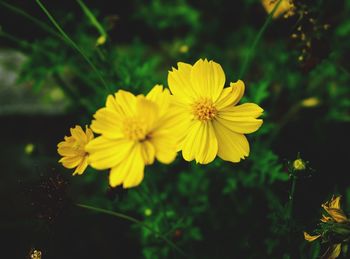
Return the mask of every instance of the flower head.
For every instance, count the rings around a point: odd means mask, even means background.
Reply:
[[[65,136],[63,141],[58,144],[58,153],[63,157],[58,161],[65,167],[70,169],[72,168],[76,168],[73,175],[77,174],[81,175],[84,172],[88,165],[88,154],[85,150],[85,146],[94,138],[93,131],[86,126],[85,133],[80,126],[76,126],[70,129],[71,136]]]
[[[279,5],[273,15],[273,18],[277,18],[283,14],[284,14],[286,18],[295,14],[294,13],[295,6],[292,0],[281,0],[280,4]],[[268,14],[270,14],[273,10],[275,7],[277,3],[278,5],[279,0],[261,0],[263,6]]]
[[[153,163],[156,157],[160,162],[168,164],[176,158],[176,151],[177,135],[172,129],[177,123],[177,117],[171,107],[171,97],[169,91],[165,89],[160,85],[156,85],[146,96],[142,95],[135,96],[129,92],[120,90],[114,95],[109,95],[106,102],[106,106],[98,110],[95,115],[91,127],[93,131],[101,135],[89,143],[86,148],[90,155],[89,160],[93,168],[101,170],[106,169],[110,169],[109,183],[113,187],[123,184],[124,189],[139,185],[144,176],[144,167]]]
[[[188,161],[195,160],[199,163],[204,164],[210,163],[217,155],[224,160],[233,162],[237,162],[249,155],[249,144],[244,134],[251,133],[259,129],[262,124],[262,120],[257,118],[262,114],[263,110],[258,105],[251,103],[247,103],[240,105],[236,105],[240,100],[243,95],[245,86],[243,82],[239,80],[235,83],[231,83],[229,87],[224,88],[225,80],[225,76],[224,72],[219,64],[211,61],[199,59],[194,65],[178,62],[178,69],[173,68],[169,73],[168,78],[169,87],[174,97],[174,101],[178,109],[181,113],[181,123],[177,124],[177,129],[181,134],[179,148],[182,152],[184,159]]]
[[[337,258],[340,254],[342,250],[342,243],[348,241],[350,238],[350,221],[345,214],[340,205],[341,196],[333,196],[330,201],[328,201],[321,205],[325,211],[326,215],[323,214],[321,219],[320,228],[315,231],[317,233],[314,235],[310,235],[304,231],[304,237],[306,241],[312,242],[320,238],[325,242],[330,243],[326,251],[321,258],[326,259],[332,259]]]
[[[304,161],[300,158],[299,158],[293,161],[293,169],[296,170],[304,170],[306,167],[305,161]]]

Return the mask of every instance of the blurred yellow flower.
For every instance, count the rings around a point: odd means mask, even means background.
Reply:
[[[173,128],[178,122],[173,109],[170,109],[171,101],[171,96],[169,91],[160,85],[156,85],[146,96],[141,95],[135,96],[131,93],[126,91],[120,90],[113,96],[109,95],[106,102],[106,106],[98,110],[95,115],[91,127],[93,131],[102,135],[89,143],[86,148],[90,155],[89,160],[93,168],[101,170],[106,169],[110,169],[109,183],[113,187],[123,184],[124,189],[139,185],[144,176],[144,166],[154,163],[155,158],[161,162],[167,164],[171,163],[176,157],[176,150],[177,138]]]
[[[73,175],[79,174],[80,176],[84,172],[88,165],[88,154],[85,150],[85,146],[94,138],[93,131],[86,126],[85,133],[80,126],[76,126],[70,129],[71,136],[65,136],[63,141],[58,144],[58,152],[63,158],[58,161],[65,167],[70,169],[76,167],[75,171],[74,171]]]
[[[197,163],[206,164],[214,160],[217,155],[224,160],[233,162],[237,162],[249,155],[249,144],[244,134],[251,133],[259,129],[263,121],[258,118],[264,110],[257,105],[252,103],[247,103],[240,105],[236,105],[240,100],[243,95],[245,87],[243,82],[239,80],[235,83],[231,83],[230,87],[224,88],[225,80],[225,76],[224,72],[219,64],[212,61],[199,59],[194,65],[178,62],[178,69],[173,68],[168,75],[168,81],[169,87],[174,97],[174,101],[178,111],[181,111],[181,122],[177,126],[177,131],[181,133],[179,147],[185,160],[190,161],[195,159]]]
[[[301,105],[304,107],[314,107],[319,105],[320,104],[320,100],[318,98],[314,97],[312,97],[302,100]]]
[[[34,144],[30,143],[29,143],[25,145],[24,152],[29,155],[32,154],[35,148]]]
[[[277,18],[281,15],[284,14],[288,14],[289,17],[295,13],[293,12],[295,7],[292,0],[282,0],[281,2],[274,13],[273,18]],[[279,1],[280,0],[261,0],[263,6],[268,14],[270,14],[273,10],[276,5]]]

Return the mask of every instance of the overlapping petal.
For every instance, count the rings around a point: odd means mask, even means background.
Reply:
[[[217,63],[213,61],[208,61],[206,58],[205,60],[199,59],[193,66],[191,72],[191,82],[194,88],[199,96],[203,98],[210,98],[214,103],[221,94],[224,87],[225,81],[225,75],[223,70],[221,66]]]
[[[241,105],[235,106],[227,107],[219,111],[218,115],[216,119],[217,121],[236,133],[246,134],[254,132],[259,129],[263,122],[263,119],[255,119],[262,114],[263,110],[258,105],[251,103],[246,103]]]
[[[127,139],[121,139],[115,140],[100,136],[91,141],[86,147],[86,151],[90,154],[89,157],[89,161],[92,167],[101,170],[111,168],[115,166],[121,162],[126,159],[129,153],[135,144],[134,142]]]
[[[245,136],[241,134],[234,132],[219,122],[218,121],[214,121],[213,125],[216,135],[218,143],[219,148],[218,149],[218,156],[222,159],[228,161],[234,162],[238,162],[242,159],[249,155],[250,147],[249,149],[249,144]]]
[[[142,157],[141,150],[141,144],[135,144],[129,154],[124,161],[113,167],[110,172],[109,179],[109,184],[113,187],[123,184],[123,188],[129,188],[134,187],[140,184],[143,179],[144,175],[144,167],[145,165]]]
[[[182,153],[185,160],[190,161],[194,159],[199,163],[206,164],[212,162],[216,156],[218,151],[218,143],[213,127],[211,123],[203,123],[196,120],[189,129],[182,146]]]
[[[216,108],[219,110],[223,109],[227,107],[236,105],[241,99],[244,94],[245,88],[244,82],[240,80],[238,80],[238,81],[234,83],[230,83],[230,87],[224,88],[220,96],[216,102],[215,103]]]
[[[180,62],[177,63],[178,69],[173,68],[172,71],[169,71],[168,76],[168,85],[172,94],[178,96],[182,102],[186,103],[190,103],[197,98],[198,98],[198,94],[196,89],[193,86],[191,82],[191,74],[192,66],[186,63]]]

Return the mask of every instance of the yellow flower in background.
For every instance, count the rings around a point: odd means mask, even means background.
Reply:
[[[318,106],[320,104],[320,100],[316,97],[311,97],[306,99],[305,99],[301,101],[301,106],[309,108]]]
[[[71,136],[65,136],[63,141],[58,144],[58,152],[63,158],[58,161],[65,167],[71,169],[76,168],[73,175],[79,174],[80,175],[84,172],[88,165],[88,154],[85,150],[85,146],[94,138],[93,131],[86,126],[85,133],[80,126],[76,126],[70,129]]]
[[[281,2],[274,13],[273,18],[277,18],[281,15],[284,14],[288,14],[289,17],[295,13],[293,12],[295,7],[292,0],[282,0]],[[279,1],[280,0],[261,0],[263,6],[268,14],[270,14],[273,10],[276,5]]]
[[[264,110],[257,105],[252,103],[247,103],[240,105],[236,105],[240,100],[244,93],[245,85],[240,79],[235,83],[230,83],[230,87],[224,88],[225,80],[225,76],[224,72],[219,64],[214,62],[200,59],[194,65],[178,62],[178,69],[173,68],[168,75],[168,81],[169,87],[173,95],[176,108],[181,114],[181,122],[176,126],[181,135],[179,147],[185,160],[189,161],[196,160],[197,163],[206,164],[214,160],[217,155],[224,160],[233,162],[237,162],[249,155],[249,144],[244,134],[251,133],[259,129],[263,121],[258,118]]]
[[[163,163],[168,164],[172,162],[176,156],[177,138],[176,133],[173,129],[178,122],[178,118],[175,111],[171,109],[171,96],[169,91],[160,85],[156,85],[146,96],[142,95],[135,96],[131,93],[126,91],[120,90],[113,96],[109,95],[106,102],[106,106],[98,110],[95,115],[91,127],[93,131],[102,135],[89,143],[86,148],[90,155],[89,160],[93,168],[101,170],[106,169],[110,169],[109,183],[113,187],[123,184],[124,189],[139,185],[144,176],[144,167],[153,163],[155,159]]]
[[[342,240],[349,240],[350,236],[350,231],[349,220],[340,206],[341,196],[333,196],[331,200],[321,205],[324,210],[326,211],[327,215],[323,214],[321,220],[320,218],[322,228],[322,224],[326,226],[324,232],[323,230],[317,231],[321,233],[314,235],[310,235],[306,232],[304,232],[304,237],[306,241],[313,242],[319,238],[323,238],[326,242],[330,242],[330,245],[322,256],[321,258],[326,259],[333,259],[337,258],[340,254],[342,250]],[[335,241],[330,240],[335,238]]]

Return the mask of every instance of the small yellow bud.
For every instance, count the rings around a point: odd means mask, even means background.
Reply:
[[[185,44],[183,45],[181,45],[179,49],[179,52],[182,53],[187,53],[189,50],[189,46]]]
[[[42,257],[42,252],[38,250],[33,250],[30,255],[30,258],[33,259],[41,259]]]
[[[151,216],[152,214],[152,210],[149,208],[147,208],[147,210],[146,208],[144,212],[145,216]]]
[[[314,97],[312,97],[302,100],[301,105],[304,107],[314,107],[318,105],[319,105],[320,101],[318,98]]]
[[[106,35],[102,35],[97,39],[96,44],[96,46],[103,45],[106,41],[106,37],[107,39]]]
[[[25,144],[24,152],[28,155],[32,154],[34,150],[35,147],[34,144],[30,143],[29,142],[26,146]]]
[[[57,87],[51,90],[49,96],[50,94],[50,98],[54,101],[59,101],[63,100],[65,96],[63,90],[61,88]]]
[[[306,168],[305,163],[302,159],[298,158],[300,159],[296,159],[293,163],[293,168],[296,170],[304,170]]]

